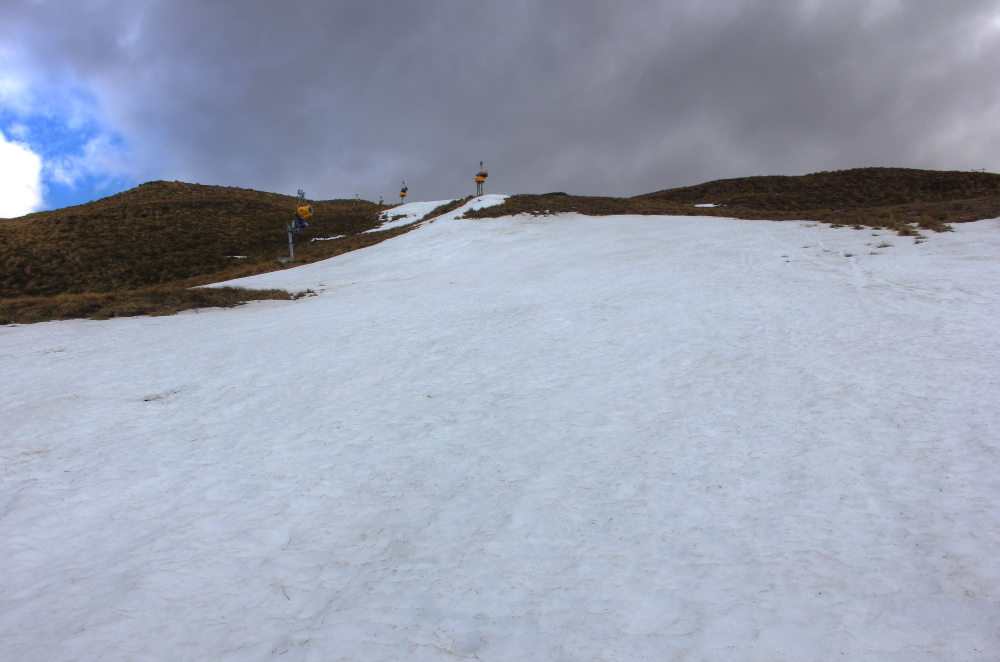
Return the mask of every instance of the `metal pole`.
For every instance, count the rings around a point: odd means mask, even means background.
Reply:
[[[293,232],[290,228],[288,231],[289,250],[290,262],[294,264],[294,245]]]

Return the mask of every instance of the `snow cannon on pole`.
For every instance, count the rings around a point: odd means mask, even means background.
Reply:
[[[480,161],[480,170],[476,176],[475,179],[477,189],[476,192],[476,197],[484,195],[483,188],[485,180],[488,175],[488,171],[483,168],[483,161]]]
[[[402,182],[402,187],[400,191],[399,196],[401,201],[401,205],[405,200],[406,195],[407,197],[408,188],[405,181]]]
[[[295,237],[300,231],[309,227],[307,220],[313,215],[313,208],[308,203],[305,198],[305,192],[299,188],[297,195],[298,197],[296,213],[291,224],[286,223],[285,230],[288,234],[289,258],[278,258],[281,263],[294,263],[294,243]]]

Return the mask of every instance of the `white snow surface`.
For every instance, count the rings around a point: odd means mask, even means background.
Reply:
[[[454,201],[454,199],[434,201],[409,203],[395,207],[382,213],[381,217],[387,220],[379,226],[366,232],[376,232],[414,223],[439,207]],[[457,218],[470,209],[479,209],[500,204],[510,196],[506,195],[491,194],[477,197],[452,212],[440,216],[441,220]],[[401,217],[393,220],[397,216]]]
[[[238,281],[260,287],[313,288],[319,296],[151,318],[57,322],[0,328],[0,457],[0,658],[7,660],[762,660],[996,660],[1000,655],[1000,318],[1000,220],[961,224],[918,245],[911,238],[814,224],[689,217],[592,217],[562,215],[434,222],[381,244],[322,262]]]

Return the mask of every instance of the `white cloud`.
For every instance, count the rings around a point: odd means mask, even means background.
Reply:
[[[43,202],[41,177],[42,173],[42,159],[24,144],[10,141],[0,131],[0,218],[10,218],[20,216],[42,208]]]

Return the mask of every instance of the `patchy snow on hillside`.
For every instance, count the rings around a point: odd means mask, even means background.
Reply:
[[[439,200],[441,201],[419,202],[409,203],[395,207],[382,213],[381,218],[385,220],[380,226],[366,232],[376,232],[414,223],[439,207],[455,200]],[[466,211],[473,209],[479,209],[500,204],[510,196],[491,194],[475,198],[454,211],[441,216],[443,220],[461,217]]]
[[[438,207],[448,203],[453,202],[453,200],[441,200],[435,201],[414,202],[400,205],[387,210],[381,213],[380,218],[383,222],[380,227],[367,232],[373,232],[388,229],[415,222]]]
[[[56,322],[0,328],[0,542],[0,658],[7,660],[648,660],[997,660],[1000,645],[1000,220],[967,223],[919,244],[893,234],[803,223],[688,217],[589,217],[570,215],[484,219],[445,218],[386,242],[325,261],[236,281],[239,285],[316,290],[319,296],[151,318]]]

